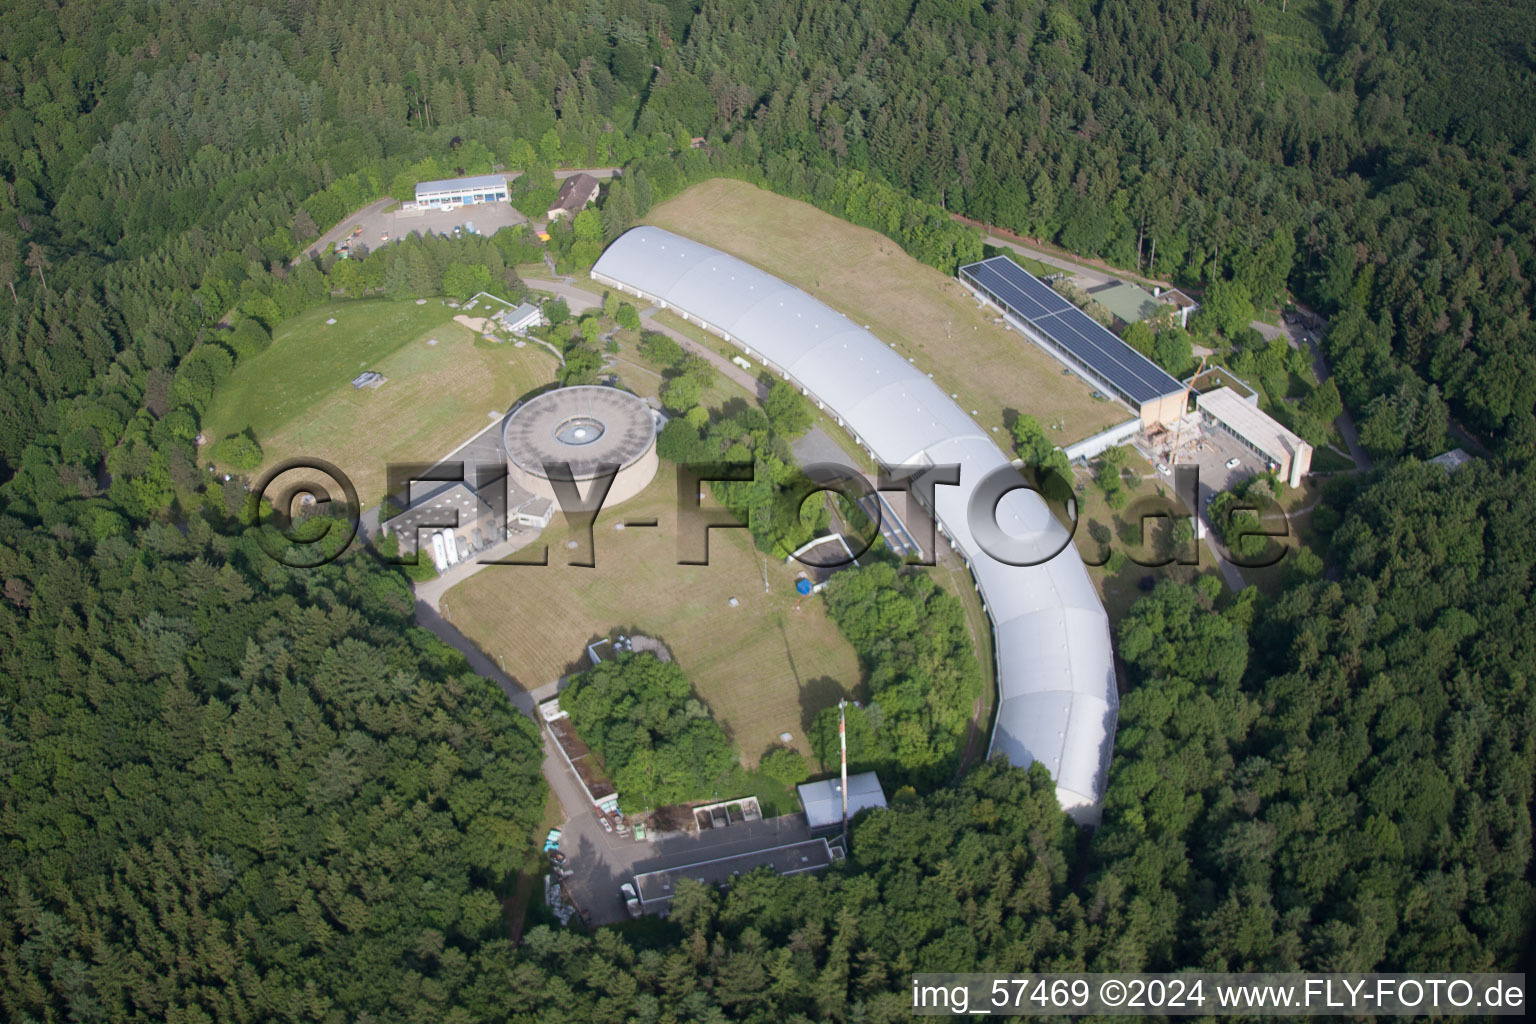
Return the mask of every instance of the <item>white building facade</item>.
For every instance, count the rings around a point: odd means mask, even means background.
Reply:
[[[483,175],[452,179],[422,182],[415,185],[415,204],[417,209],[437,209],[484,203],[508,201],[507,175]]]

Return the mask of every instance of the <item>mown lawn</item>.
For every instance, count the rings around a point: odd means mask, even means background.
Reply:
[[[744,530],[710,530],[708,566],[678,565],[676,472],[664,461],[654,482],[637,499],[600,513],[594,528],[594,569],[568,566],[565,529],[560,515],[523,557],[534,557],[546,542],[549,547],[549,566],[490,566],[449,591],[442,601],[445,615],[527,689],[536,689],[582,667],[585,645],[615,629],[655,636],[665,641],[698,693],[738,747],[748,769],[787,731],[795,748],[810,756],[805,730],[818,711],[857,691],[860,673],[854,651],[825,612],[820,597],[799,599],[794,590],[795,568],[759,554]],[[655,518],[657,527],[616,529],[616,523]]]
[[[204,422],[209,443],[250,428],[263,448],[266,467],[288,458],[303,456],[327,459],[351,477],[365,506],[383,498],[386,465],[393,461],[432,461],[444,456],[528,392],[553,381],[558,361],[542,346],[487,342],[451,319],[453,312],[434,298],[422,306],[410,301],[358,300],[329,303],[280,325],[268,350],[240,364],[216,394]],[[350,381],[365,370],[380,371],[388,380],[380,388],[355,390]]]

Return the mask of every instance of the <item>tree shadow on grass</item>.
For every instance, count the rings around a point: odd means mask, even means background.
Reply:
[[[802,732],[808,737],[818,714],[829,707],[835,707],[848,693],[839,681],[827,676],[820,676],[809,680],[799,687],[799,702],[801,709],[801,722]]]

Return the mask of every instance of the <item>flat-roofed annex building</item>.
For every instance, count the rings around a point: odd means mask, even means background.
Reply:
[[[1246,399],[1225,385],[1199,395],[1196,400],[1197,409],[1207,423],[1220,428],[1267,461],[1269,467],[1292,487],[1298,486],[1309,471],[1313,447],[1258,408],[1254,398]]]
[[[1160,312],[1160,304],[1155,296],[1131,282],[1115,279],[1104,285],[1087,290],[1088,296],[1108,310],[1119,323],[1127,325],[1154,317]]]
[[[877,460],[888,466],[959,465],[959,486],[936,486],[932,512],[936,524],[972,572],[992,625],[999,699],[989,754],[1002,753],[1017,765],[1040,761],[1055,777],[1059,802],[1080,822],[1097,822],[1112,748],[1118,701],[1108,618],[1084,566],[1066,532],[1036,493],[1018,488],[1006,493],[997,506],[998,527],[1034,552],[1039,564],[1018,567],[992,559],[972,534],[968,506],[982,479],[1012,463],[986,430],[970,419],[932,380],[865,329],[808,294],[735,257],[655,227],[634,228],[611,244],[592,270],[594,280],[676,312],[735,345],[799,387]]]
[[[451,565],[504,539],[504,524],[496,509],[486,500],[487,494],[478,493],[464,482],[457,482],[443,487],[413,502],[409,508],[382,524],[383,531],[396,536],[401,554],[408,555],[415,552],[419,542],[424,553],[431,553],[432,535],[439,535],[444,543],[453,543],[455,547],[448,560]]]
[[[507,175],[493,174],[452,179],[421,182],[415,186],[415,200],[418,208],[430,209],[443,207],[504,201],[508,199]]]
[[[1117,397],[1138,413],[1145,427],[1176,422],[1183,415],[1184,387],[1181,383],[1007,257],[997,256],[959,268],[959,279],[998,308],[1020,332],[1080,376]]]
[[[765,866],[782,876],[824,870],[836,859],[825,837],[693,863],[636,874],[635,882],[638,895],[646,912],[665,912],[674,898],[676,884],[686,877],[711,886],[725,886],[738,876]]]

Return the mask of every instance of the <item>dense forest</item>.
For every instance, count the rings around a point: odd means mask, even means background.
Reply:
[[[444,1019],[475,949],[505,929],[498,888],[521,859],[542,807],[541,751],[534,728],[491,683],[470,673],[461,656],[412,624],[413,600],[403,577],[357,557],[319,570],[288,570],[264,555],[253,538],[234,536],[222,498],[176,527],[156,523],[135,532],[103,503],[82,528],[27,532],[10,516],[0,522],[0,574],[6,581],[0,608],[0,677],[5,680],[0,811],[5,830],[3,1002],[8,1020],[238,1020],[323,1018],[329,1010]]]
[[[0,828],[7,853],[0,875],[0,1006],[8,1020],[906,1020],[905,975],[914,969],[1492,969],[1513,966],[1530,938],[1533,779],[1536,339],[1533,334],[1536,9],[1515,0],[1128,0],[585,1],[457,0],[430,10],[393,0],[20,1],[0,18]],[[241,482],[207,489],[193,445],[209,395],[281,320],[329,295],[460,293],[543,255],[576,270],[658,201],[715,174],[746,178],[887,234],[916,258],[946,270],[983,250],[956,212],[1176,282],[1224,307],[1275,308],[1288,292],[1331,318],[1323,344],[1337,382],[1306,414],[1353,410],[1376,468],[1332,482],[1316,513],[1328,571],[1292,573],[1276,597],[1159,585],[1118,626],[1128,679],[1102,826],[1083,834],[1059,811],[1044,773],[988,764],[924,793],[902,792],[856,825],[849,861],[820,876],[741,878],[728,894],[682,888],[666,926],[588,934],[535,928],[511,945],[499,901],[542,808],[537,736],[502,696],[413,621],[405,576],[357,554],[319,570],[286,569],[264,556],[237,519]],[[360,262],[299,258],[304,246],[356,208],[429,177],[496,167],[524,173],[515,202],[538,207],[557,167],[623,166],[599,210],[540,246],[526,234],[393,246]],[[871,685],[927,726],[938,766],[972,681],[911,627],[896,645],[857,639]],[[669,426],[668,446],[779,461],[802,417],[788,403]],[[1456,430],[1481,458],[1455,473],[1422,463]],[[845,630],[878,620],[879,600],[851,582],[840,599]],[[1252,350],[1254,373],[1284,375],[1284,354]],[[698,383],[681,360],[672,371],[675,409]],[[772,486],[732,494],[739,508],[772,507]],[[904,575],[891,598],[935,605]],[[1040,447],[1039,427],[1021,416],[1020,451]]]
[[[898,569],[889,553],[876,552],[860,568],[844,570],[832,578],[825,591],[828,612],[861,657],[869,700],[845,710],[849,763],[853,770],[876,770],[888,786],[917,785],[927,788],[948,778],[961,761],[968,728],[982,693],[982,673],[963,605],[922,571]],[[813,748],[824,768],[835,768],[840,760],[837,707],[819,711],[810,733]]]
[[[697,698],[682,669],[674,662],[661,660],[654,654],[620,653],[573,678],[561,695],[561,706],[584,741],[599,755],[608,774],[632,811],[693,802],[708,802],[724,788],[725,793],[736,793],[741,782],[731,775],[738,766],[729,740],[704,703]]]

